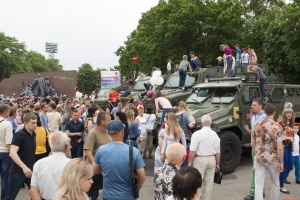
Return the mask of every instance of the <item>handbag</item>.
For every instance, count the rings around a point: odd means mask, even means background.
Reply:
[[[214,179],[214,183],[219,184],[221,184],[223,173],[219,171],[215,171]]]
[[[48,136],[47,131],[44,127],[46,134],[46,142],[45,143],[47,155],[49,155],[51,151],[51,150],[48,140]]]
[[[129,144],[129,158],[130,174],[130,179],[132,186],[132,193],[134,198],[139,198],[139,189],[137,185],[137,176],[135,170],[134,172],[133,161],[133,148],[130,143],[130,141]],[[128,136],[128,140],[129,142],[130,140],[130,139]]]

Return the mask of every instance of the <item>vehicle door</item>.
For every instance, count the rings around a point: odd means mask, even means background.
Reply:
[[[251,137],[251,135],[246,132],[243,127],[244,126],[243,123],[245,122],[251,130],[251,117],[253,112],[252,107],[252,101],[256,98],[262,98],[262,95],[260,91],[259,85],[254,84],[252,85],[248,85],[244,87],[245,88],[241,90],[242,94],[240,97],[239,118],[240,119],[238,123],[238,124],[243,132],[243,135],[242,144],[245,144],[250,145]]]
[[[269,95],[269,99],[268,103],[272,103],[275,106],[276,110],[276,115],[274,116],[274,120],[278,122],[281,120],[281,115],[283,108],[285,101],[286,103],[286,98],[287,98],[289,94],[287,93],[287,89],[289,88],[284,88],[284,86],[282,85],[275,85],[273,86],[269,86],[268,89]]]

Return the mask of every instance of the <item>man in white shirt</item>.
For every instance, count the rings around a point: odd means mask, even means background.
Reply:
[[[50,108],[51,112],[49,113],[47,113],[48,123],[48,128],[50,131],[50,133],[54,132],[59,131],[59,127],[60,128],[62,123],[62,119],[61,115],[57,112],[56,111],[56,106],[57,106],[55,102],[51,102],[50,104]]]
[[[71,160],[65,156],[70,156],[70,144],[68,136],[66,133],[59,131],[51,133],[49,143],[51,148],[52,154],[51,156],[41,159],[35,163],[31,180],[31,185],[29,193],[32,199],[33,200],[41,200],[39,199],[51,200],[55,192],[60,181],[61,175],[65,165]]]
[[[210,115],[204,115],[201,120],[202,129],[193,133],[191,140],[190,151],[188,165],[189,166],[193,165],[193,167],[197,168],[201,174],[203,178],[203,187],[202,187],[199,199],[203,199],[208,200],[212,199],[212,191],[214,180],[214,176],[215,170],[219,170],[220,154],[220,139],[217,134],[217,133],[211,130],[211,125],[212,121]]]
[[[12,141],[13,135],[13,129],[12,124],[8,121],[5,120],[9,117],[10,111],[10,109],[8,105],[4,104],[0,104],[0,162],[1,190],[1,195],[0,199],[4,199],[7,193],[8,189],[9,176],[9,172],[11,164],[11,159],[9,155],[10,147]]]
[[[169,59],[168,62],[167,67],[167,71],[168,75],[171,75],[171,59]]]

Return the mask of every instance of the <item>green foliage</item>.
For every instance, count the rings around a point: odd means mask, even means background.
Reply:
[[[23,68],[23,63],[24,57],[26,53],[26,47],[24,43],[19,43],[17,39],[13,37],[5,36],[5,34],[1,32],[0,33],[0,81],[4,78],[6,78],[10,76],[10,74],[15,73],[23,72],[26,70],[30,70],[27,66]]]
[[[6,37],[4,33],[0,32],[0,82],[4,78],[8,78],[11,74],[18,73],[40,72],[61,71],[63,70],[63,66],[60,64],[58,59],[50,58],[52,59],[47,59],[41,54],[35,51],[31,51],[27,52],[26,47],[24,43],[20,43],[16,38],[7,36]]]
[[[232,49],[238,43],[242,47],[254,48],[258,57],[258,63],[269,64],[269,71],[276,74],[283,74],[286,82],[291,83],[300,83],[300,67],[299,58],[300,46],[298,45],[300,41],[300,12],[299,8],[300,4],[300,0],[296,0],[290,4],[286,4],[284,0],[220,0],[216,1],[208,0],[170,0],[168,1],[160,0],[157,6],[153,7],[147,12],[143,14],[136,29],[129,35],[124,43],[115,53],[119,58],[119,65],[118,69],[122,71],[122,75],[129,77],[134,69],[139,69],[148,74],[153,66],[160,67],[165,71],[168,57],[173,60],[173,64],[178,63],[182,59],[182,55],[186,55],[192,50],[196,53],[202,62],[202,66],[209,65],[216,65],[216,58],[224,53],[219,50],[219,45],[223,43],[229,44]],[[138,58],[137,65],[132,62],[133,56]]]
[[[168,2],[164,1],[160,1],[157,6],[153,7],[148,12],[143,13],[136,30],[133,31],[121,47],[115,52],[117,56],[120,56],[119,61],[121,71],[124,72],[128,78],[134,69],[140,69],[146,73],[150,73],[152,66],[161,67],[165,72],[168,58],[172,59],[174,63],[179,63],[183,55],[187,55],[190,51],[194,51],[201,61],[202,65],[211,64],[216,65],[216,57],[223,54],[218,47],[222,43],[226,43],[233,47],[242,37],[243,30],[247,15],[248,7],[238,2],[234,2],[230,0],[217,1],[203,0],[169,0]],[[136,65],[132,61],[133,56],[139,59]]]
[[[278,74],[282,74],[287,82],[292,83],[300,83],[300,70],[299,55],[300,49],[299,45],[300,39],[300,32],[299,34],[300,27],[300,15],[299,6],[294,4],[289,4],[279,8],[273,9],[272,11],[274,18],[269,24],[266,29],[263,46],[263,58],[270,67],[270,70]]]
[[[106,69],[102,69],[98,68],[95,70],[93,68],[90,64],[86,63],[82,64],[78,69],[77,76],[77,86],[79,90],[81,93],[90,95],[94,89],[95,90],[98,89],[100,85],[100,77],[101,71],[106,71]]]

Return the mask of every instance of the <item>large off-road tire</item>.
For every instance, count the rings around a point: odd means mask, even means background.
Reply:
[[[220,167],[220,171],[226,174],[233,172],[238,166],[241,156],[241,142],[238,137],[234,132],[227,130],[223,130],[219,135],[219,136],[221,140],[221,144],[220,148],[221,150]]]

